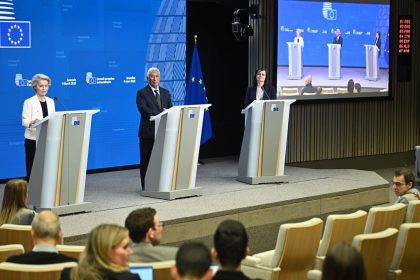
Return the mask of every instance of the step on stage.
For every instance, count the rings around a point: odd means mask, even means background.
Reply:
[[[196,187],[202,187],[203,196],[184,198],[170,201],[140,196],[140,178],[138,169],[94,174],[87,175],[85,201],[93,203],[93,212],[65,216],[61,217],[65,243],[76,243],[85,241],[87,233],[94,227],[102,223],[114,223],[123,225],[126,217],[132,210],[142,207],[154,207],[165,225],[164,242],[174,244],[191,239],[204,239],[212,235],[219,222],[227,218],[239,220],[244,223],[248,230],[260,227],[267,228],[273,224],[278,231],[278,225],[287,221],[300,220],[315,216],[321,217],[334,212],[344,212],[389,202],[388,182],[373,171],[365,171],[349,169],[310,169],[286,166],[285,174],[289,176],[289,183],[249,185],[237,181],[238,159],[230,158],[207,159],[205,164],[198,166],[197,173]]]

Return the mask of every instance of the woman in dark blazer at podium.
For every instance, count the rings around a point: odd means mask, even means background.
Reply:
[[[35,95],[25,100],[24,102],[22,114],[22,124],[25,128],[25,149],[26,163],[27,181],[29,182],[31,171],[36,149],[36,128],[31,127],[38,122],[50,114],[55,112],[55,104],[53,99],[46,97],[46,95],[51,84],[51,79],[47,76],[43,74],[36,74],[32,79],[32,87],[35,92]]]
[[[245,98],[244,104],[244,108],[245,108],[251,103],[255,100],[271,100],[276,99],[276,91],[274,87],[265,83],[265,81],[267,76],[267,72],[264,68],[260,68],[256,70],[254,77],[253,85],[250,87],[248,87]]]
[[[378,51],[378,58],[380,57],[381,53],[381,35],[379,31],[377,33],[376,31],[375,40],[375,44],[379,50]]]

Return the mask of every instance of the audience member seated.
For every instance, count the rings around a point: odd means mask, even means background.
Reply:
[[[159,245],[162,237],[163,229],[163,223],[161,223],[155,209],[148,207],[150,208],[143,208],[135,210],[129,214],[125,221],[125,226],[129,231],[130,238],[134,242],[133,247],[133,254],[130,258],[130,262],[151,262],[171,260],[175,260],[177,249],[178,248]]]
[[[393,184],[393,189],[396,196],[398,197],[394,204],[399,203],[403,203],[408,205],[409,201],[416,200],[420,200],[420,192],[414,187],[414,183],[415,179],[413,172],[405,168],[403,168],[395,171],[392,184]]]
[[[366,274],[362,257],[356,248],[347,243],[338,243],[331,248],[327,254],[323,265],[322,280],[366,280]]]
[[[2,206],[0,212],[0,225],[5,224],[31,225],[36,212],[27,208],[28,190],[27,181],[20,179],[14,179],[8,181],[5,186],[3,197]]]
[[[242,280],[250,279],[240,271],[240,265],[242,260],[249,254],[248,237],[245,228],[242,223],[234,220],[224,220],[218,227],[214,235],[214,247],[212,250],[212,254],[215,261],[219,261],[219,267],[213,279],[216,280]]]
[[[305,77],[305,87],[301,89],[301,94],[307,93],[311,93],[315,94],[319,91],[314,87],[312,85],[312,75],[309,75]]]
[[[356,93],[361,93],[361,84],[359,83],[355,83],[354,88]]]
[[[50,211],[43,211],[33,219],[31,234],[33,240],[34,246],[32,251],[20,255],[12,256],[7,259],[7,262],[26,264],[52,264],[68,262],[77,262],[78,260],[74,258],[59,254],[56,248],[56,245],[61,242],[63,234],[60,224],[58,215]]]
[[[109,224],[104,224],[96,227],[89,234],[87,244],[84,252],[82,255],[78,266],[73,268],[65,268],[61,274],[61,280],[83,280],[87,279],[108,280],[140,280],[139,276],[131,273],[129,270],[129,257],[132,253],[131,245],[128,230],[121,226]]]
[[[355,85],[353,80],[351,78],[348,82],[347,88],[347,92],[350,93],[354,93],[354,91]]]
[[[213,273],[210,267],[212,262],[211,255],[209,250],[203,243],[199,242],[187,242],[182,245],[179,249],[176,255],[176,265],[172,268],[171,272],[173,279],[178,280],[209,280],[213,278]]]

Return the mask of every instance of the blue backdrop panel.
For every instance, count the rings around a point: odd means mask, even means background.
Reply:
[[[378,4],[331,2],[301,1],[290,1],[278,0],[278,65],[288,65],[288,57],[287,42],[292,42],[295,36],[295,32],[298,28],[303,30],[302,35],[304,42],[303,56],[302,61],[305,66],[328,66],[328,51],[327,44],[332,42],[335,35],[335,30],[339,28],[343,37],[342,56],[342,66],[355,67],[365,67],[365,44],[373,45],[375,42],[375,34],[377,31],[381,32],[382,46],[382,53],[385,46],[386,36],[389,31],[389,4]],[[380,62],[381,67],[388,67],[388,62],[383,54],[381,55]]]
[[[88,169],[102,168],[135,164],[139,163],[138,133],[139,115],[135,101],[136,91],[145,85],[145,70],[152,65],[162,67],[162,85],[172,90],[174,100],[183,100],[185,93],[185,25],[186,17],[185,0],[92,0],[88,1],[72,0],[55,1],[35,0],[30,1],[14,0],[7,3],[8,10],[13,12],[6,18],[0,16],[0,25],[11,21],[30,29],[29,34],[1,32],[0,37],[8,42],[22,36],[31,43],[29,47],[17,44],[11,47],[0,45],[0,95],[3,101],[3,107],[0,113],[0,179],[25,176],[24,139],[24,129],[21,125],[21,116],[23,101],[34,94],[29,81],[35,73],[44,73],[52,78],[52,85],[48,93],[49,97],[57,96],[61,102],[56,102],[56,110],[101,109],[93,118],[88,165]]]

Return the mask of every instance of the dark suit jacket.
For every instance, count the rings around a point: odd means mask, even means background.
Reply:
[[[250,86],[252,87],[248,87],[245,98],[244,103],[244,108],[245,108],[256,99],[256,95],[257,87],[255,86]],[[263,100],[274,100],[277,98],[276,95],[276,91],[274,87],[270,85],[264,85],[263,87],[264,91],[263,96]]]
[[[313,87],[311,83],[308,84],[304,86],[306,87],[302,88],[301,93],[301,94],[306,93],[318,93],[318,90],[314,87]]]
[[[162,111],[159,107],[155,97],[155,95],[149,85],[146,85],[145,87],[137,91],[137,96],[136,101],[138,109],[141,115],[141,120],[139,128],[138,137],[143,138],[154,139],[154,135],[155,123],[149,120],[151,116],[155,116],[162,112]],[[159,91],[161,99],[161,104],[163,108],[169,109],[172,105],[169,91],[159,86]]]
[[[78,260],[77,259],[60,254],[52,252],[35,252],[31,251],[26,253],[9,257],[6,261],[8,262],[22,264],[33,264],[37,265],[46,264],[52,264],[68,262],[78,262]]]
[[[240,271],[228,271],[218,270],[212,279],[215,280],[250,280],[252,279],[248,277]]]
[[[378,53],[378,57],[380,57],[381,53],[381,38],[377,38],[379,39],[377,41],[375,37],[375,44],[378,48],[379,49]]]
[[[333,40],[333,44],[340,44],[342,47],[343,43],[343,37],[341,36],[337,38],[336,35]]]
[[[130,271],[114,272],[110,270],[105,270],[105,269],[100,272],[101,278],[103,280],[141,280],[139,276],[135,274],[132,274]],[[61,273],[61,280],[70,280],[70,273],[72,268],[64,268],[64,269]]]

